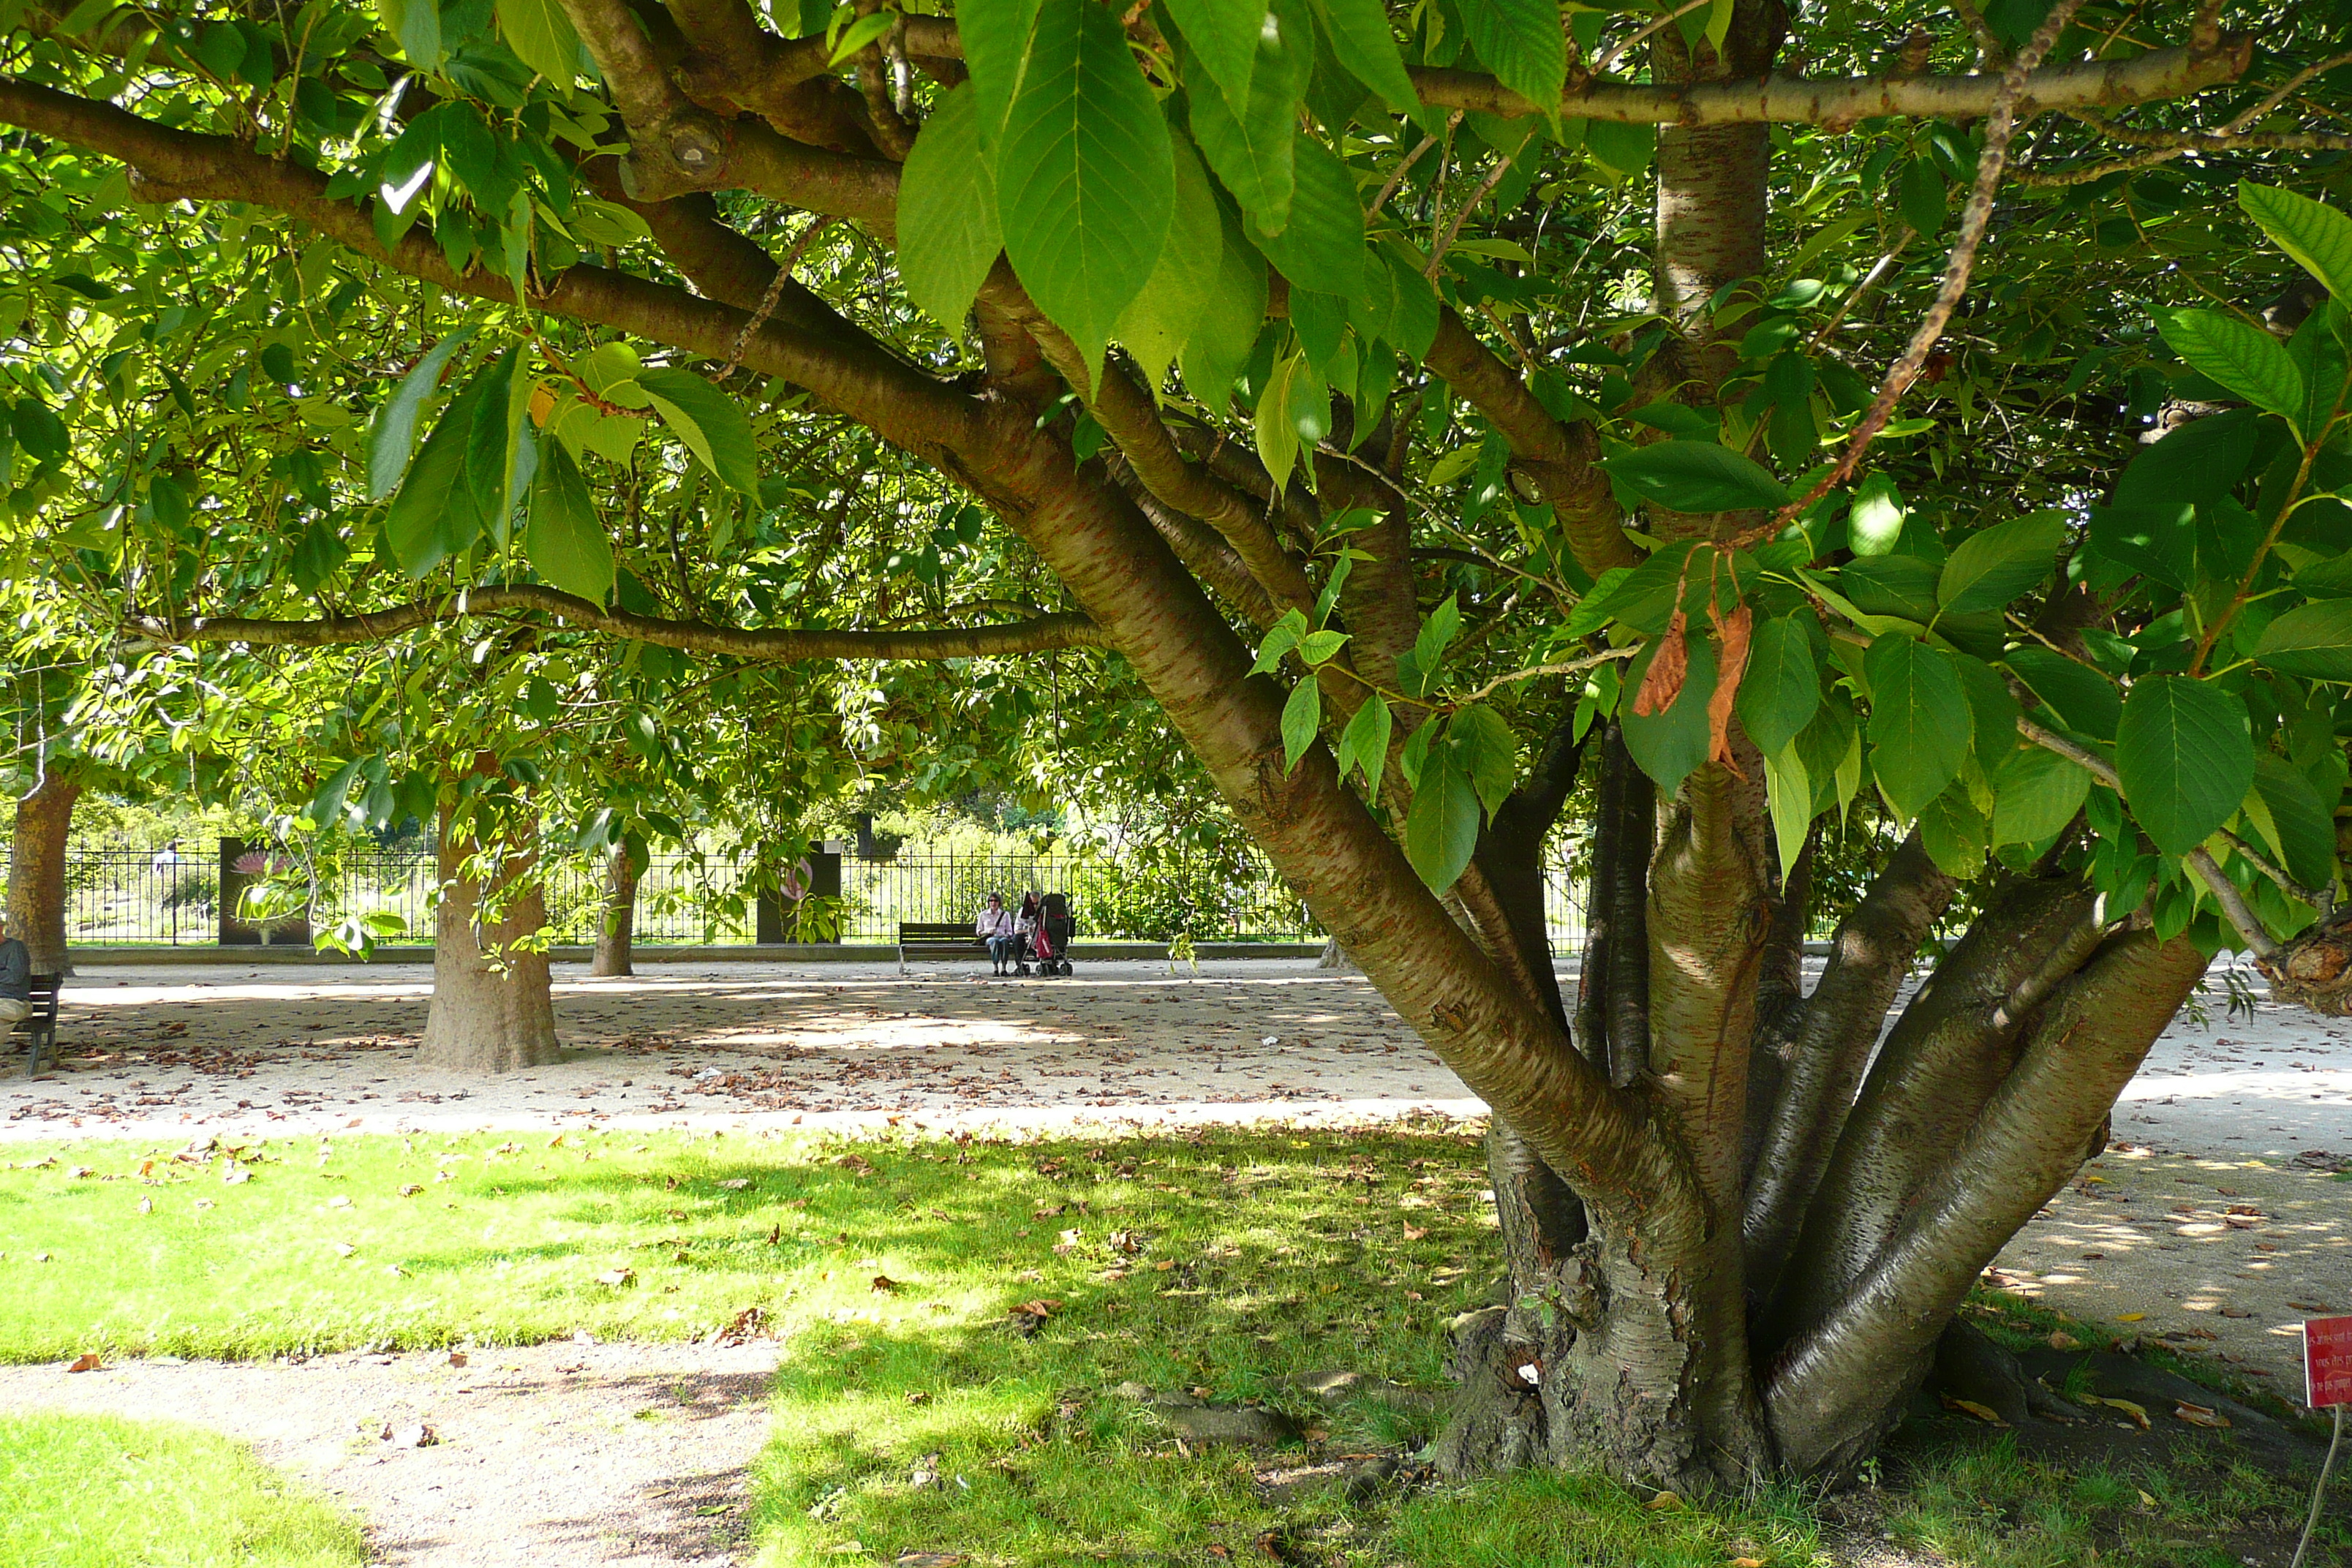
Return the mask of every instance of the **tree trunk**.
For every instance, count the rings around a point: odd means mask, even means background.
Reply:
[[[605,904],[595,939],[591,973],[598,977],[620,977],[633,974],[632,947],[638,868],[625,845],[614,847],[608,854]]]
[[[73,810],[83,786],[68,773],[51,765],[34,790],[18,800],[11,844],[6,910],[9,934],[26,942],[34,973],[68,973],[64,886],[66,854]]]
[[[1316,966],[1320,970],[1349,973],[1362,973],[1362,970],[1342,949],[1336,937],[1328,938]]]
[[[495,880],[487,888],[463,873],[476,845],[461,835],[446,808],[442,815],[439,857],[441,899],[436,911],[434,991],[418,1060],[425,1065],[471,1072],[495,1073],[552,1062],[560,1058],[546,956],[541,952],[519,950],[515,944],[535,936],[545,925],[544,901],[527,850],[509,849]],[[490,894],[530,878],[527,889],[505,903],[502,915],[484,922],[481,909]]]

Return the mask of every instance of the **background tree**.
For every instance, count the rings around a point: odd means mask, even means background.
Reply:
[[[285,18],[15,5],[0,107],[52,317],[132,321],[116,383],[173,331],[202,338],[205,408],[224,366],[254,358],[302,416],[344,555],[306,581],[279,534],[182,534],[125,502],[178,457],[132,441],[93,474],[32,469],[43,529],[110,519],[86,564],[92,599],[163,642],[247,648],[369,644],[438,623],[492,644],[557,625],[733,662],[1015,658],[1087,647],[1107,696],[1146,689],[1244,827],[1411,1024],[1495,1110],[1491,1158],[1514,1300],[1466,1335],[1450,1466],[1580,1459],[1664,1483],[1850,1468],[1893,1419],[1978,1270],[2062,1181],[2213,952],[2237,945],[2331,1005],[2341,793],[2344,310],[2352,221],[2315,197],[2334,178],[2327,18],[2298,5],[2106,7],[2070,0],[1795,12],[1774,0],[1609,10],[1496,0],[1099,7],[1081,0],[961,0],[950,18],[877,6],[758,12],[736,0],[308,7]],[[1574,998],[1554,978],[1537,868],[1580,773],[1592,778],[1591,942]],[[902,592],[908,552],[863,563],[871,595],[831,592],[843,528],[949,527],[986,598]],[[279,289],[241,321],[200,321],[218,261],[105,237],[122,202],[173,208]],[[352,320],[397,322],[401,380],[383,395],[312,393]],[[1850,899],[1814,844],[1858,811],[1905,836]],[[1882,1017],[1923,938],[1958,908],[1978,912],[1879,1049]],[[806,568],[796,577],[743,545],[754,501]],[[1808,993],[1796,962],[1808,926],[1834,926],[1831,966]],[[502,755],[467,776],[488,803],[529,781]],[[831,453],[840,484],[769,494]]]

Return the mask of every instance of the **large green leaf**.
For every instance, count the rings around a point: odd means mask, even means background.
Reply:
[[[1955,784],[1921,810],[1917,821],[1922,847],[1937,868],[1957,879],[1969,880],[1980,872],[1988,846],[1989,825],[1964,788]]]
[[[1089,367],[1096,365],[1121,312],[1145,283],[1165,241],[1175,196],[1168,130],[1129,49],[1124,31],[1109,11],[1083,0],[1043,0],[1027,64],[1007,117],[997,156],[1000,216],[1007,253],[1037,305],[1076,342]]]
[[[992,157],[1020,86],[1040,9],[1040,0],[959,0],[955,12],[958,33],[976,100],[978,130],[974,151]]]
[[[2255,777],[2251,723],[2243,701],[2212,685],[2181,676],[2148,676],[2136,681],[2125,701],[2117,735],[2116,769],[2133,816],[2163,854],[2178,857],[2196,848],[2237,810]]]
[[[1286,277],[1327,294],[1352,299],[1363,290],[1363,270],[1368,263],[1362,205],[1346,164],[1319,140],[1300,130],[1294,133],[1293,161],[1295,183],[1288,223],[1276,235],[1258,226],[1254,236],[1259,247]]]
[[[753,429],[740,402],[701,376],[682,369],[663,367],[643,370],[635,379],[665,422],[709,469],[731,488],[756,498],[759,493],[759,458]]]
[[[485,522],[468,481],[468,458],[476,415],[482,404],[485,376],[478,374],[447,406],[424,444],[386,512],[384,537],[396,563],[409,576],[419,579],[473,543]]]
[[[1433,746],[1422,770],[1406,823],[1405,847],[1412,867],[1433,890],[1443,892],[1454,886],[1475,851],[1480,823],[1479,805],[1472,779],[1449,745]]]
[[[1765,752],[1765,769],[1769,812],[1772,820],[1779,862],[1784,879],[1801,853],[1812,816],[1813,790],[1798,746],[1792,742],[1777,752]]]
[[[1223,262],[1221,214],[1207,175],[1191,146],[1179,140],[1173,145],[1176,197],[1167,242],[1148,282],[1119,319],[1116,334],[1136,358],[1155,395],[1163,385],[1169,366],[1178,356],[1205,314],[1215,308]],[[1219,243],[1208,243],[1209,237],[1220,237]]]
[[[524,545],[534,570],[555,588],[603,605],[614,585],[615,562],[610,539],[593,507],[583,475],[559,443],[548,443],[532,489]]]
[[[1188,392],[1213,413],[1222,415],[1229,406],[1232,386],[1248,360],[1265,322],[1268,291],[1266,265],[1259,252],[1243,236],[1237,219],[1220,204],[1219,271],[1207,305],[1195,318],[1181,352],[1181,370]]]
[[[1244,113],[1250,99],[1253,72],[1268,18],[1265,0],[1167,0],[1168,6],[1191,50],[1234,116]]]
[[[1864,671],[1871,687],[1871,708],[1867,725],[1872,769],[1891,808],[1903,819],[1913,818],[1953,781],[1969,752],[1972,740],[1971,717],[1959,674],[1950,656],[1906,636],[1886,633],[1874,639],[1864,656]]]
[[[2115,739],[2123,702],[2114,685],[2097,670],[2049,649],[2028,645],[2010,650],[2003,660],[2063,727],[2103,740]]]
[[[1408,111],[1419,107],[1419,99],[1404,66],[1386,9],[1380,0],[1311,0],[1328,36],[1334,54],[1348,71],[1394,110]]]
[[[1286,770],[1296,768],[1298,762],[1317,740],[1321,714],[1319,688],[1316,678],[1311,673],[1296,683],[1286,701],[1280,719],[1280,731],[1284,742]]]
[[[979,138],[980,100],[969,80],[941,97],[925,123],[901,172],[897,205],[898,269],[909,299],[950,331],[960,331],[980,288],[1003,247],[994,183],[988,160],[973,155]]]
[[[2196,581],[2196,532],[2194,506],[2185,504],[2091,508],[2089,535],[2093,550],[2100,556],[2178,590],[2188,590]]]
[[[423,71],[437,69],[443,54],[443,35],[438,0],[378,0],[378,9],[387,30],[397,38],[409,63]]]
[[[1461,7],[1464,27],[1479,58],[1503,85],[1527,100],[1538,113],[1551,119],[1559,112],[1565,71],[1565,47],[1561,16],[1556,0],[1470,0]]]
[[[1737,712],[1751,741],[1769,759],[1785,748],[1810,722],[1820,702],[1820,675],[1811,637],[1798,617],[1801,612],[1764,621],[1754,632],[1747,668],[1736,699]]]
[[[1296,136],[1299,101],[1312,69],[1312,54],[1305,40],[1295,37],[1279,13],[1268,14],[1255,47],[1255,62],[1244,101],[1236,109],[1219,89],[1189,87],[1185,95],[1192,133],[1204,158],[1257,229],[1276,233],[1288,223],[1296,180]]]
[[[2029,744],[2016,750],[1993,773],[1996,802],[1992,816],[1992,844],[1997,847],[2017,844],[2038,844],[2063,830],[2083,806],[2092,779],[2082,766],[2041,746]]]
[[[2283,673],[2337,681],[2352,681],[2352,599],[2319,600],[2293,608],[2271,621],[2254,647],[2253,656],[2260,663]]]
[[[1941,571],[1936,594],[1943,614],[1962,615],[2001,608],[2050,576],[2067,535],[2065,513],[2053,508],[2021,516],[1970,534],[1953,551]]]
[[[2330,805],[2305,775],[2282,758],[2264,750],[2256,758],[2255,794],[2269,812],[2276,835],[2276,844],[2290,876],[2307,888],[2325,889],[2333,885],[2336,870],[2336,828]]]
[[[1624,689],[1627,695],[1621,712],[1623,738],[1630,756],[1667,797],[1673,795],[1689,773],[1710,755],[1710,734],[1706,708],[1715,689],[1717,668],[1716,650],[1710,638],[1694,636],[1687,640],[1688,667],[1685,683],[1675,701],[1662,712],[1646,718],[1633,712],[1632,694],[1638,689],[1658,645],[1654,640],[1628,669]]]
[[[1393,717],[1385,699],[1375,693],[1365,701],[1343,731],[1338,759],[1343,782],[1352,770],[1360,770],[1365,781],[1365,798],[1377,803],[1393,729]]]
[[[2190,366],[2243,400],[2300,424],[2305,415],[2306,392],[2301,374],[2284,346],[2269,332],[2219,310],[2182,309],[2158,316],[2163,340]]]
[[[1744,455],[1711,442],[1669,439],[1602,461],[1601,466],[1636,495],[1674,510],[1691,513],[1776,508],[1789,501],[1787,490],[1766,469]]]
[[[429,350],[401,381],[393,396],[377,414],[370,428],[367,496],[370,500],[383,500],[399,485],[415,448],[415,434],[421,405],[436,387],[452,355],[472,336],[473,329],[467,326],[449,334]]]
[[[2118,506],[2158,506],[2209,503],[2221,499],[2241,481],[2252,457],[2258,416],[2251,409],[2235,409],[2190,422],[2177,428],[2131,460],[2117,482],[2115,499]]]
[[[2283,250],[2324,285],[2338,301],[2352,305],[2352,217],[2299,193],[2242,182],[2237,190],[2241,206]]]
[[[579,71],[579,37],[567,13],[558,0],[497,0],[495,8],[500,35],[525,65],[568,97]]]

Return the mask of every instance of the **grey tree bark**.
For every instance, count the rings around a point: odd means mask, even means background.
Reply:
[[[33,973],[65,973],[68,967],[65,915],[65,867],[73,811],[84,787],[71,773],[52,762],[34,789],[17,801],[10,849],[6,910],[9,932],[26,945]]]
[[[528,851],[509,847],[500,855],[497,874],[486,883],[467,872],[477,846],[460,833],[445,809],[438,854],[442,892],[436,912],[433,996],[418,1058],[420,1064],[469,1072],[497,1073],[548,1063],[561,1058],[546,955],[521,946],[545,926],[544,900]],[[485,904],[500,906],[486,914]]]
[[[625,847],[616,846],[609,852],[605,871],[604,902],[593,948],[591,973],[599,977],[624,977],[633,973],[633,937],[639,870]]]

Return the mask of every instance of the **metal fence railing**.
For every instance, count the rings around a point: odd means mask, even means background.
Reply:
[[[842,858],[837,922],[839,940],[850,943],[887,943],[901,922],[969,921],[992,890],[1013,903],[1029,889],[1068,895],[1084,940],[1285,942],[1318,941],[1324,934],[1303,903],[1261,857],[1243,852],[1218,856],[902,855],[883,861]],[[73,849],[66,868],[67,935],[75,944],[211,946],[221,940],[223,859],[215,843],[184,843],[175,850]],[[378,937],[393,944],[430,942],[437,863],[430,848],[359,847],[321,859],[306,926],[299,914],[240,941],[308,945],[309,932],[354,916],[394,916],[405,934]],[[716,855],[655,854],[638,883],[634,929],[636,942],[653,944],[743,944],[756,940],[760,918],[747,868]],[[592,942],[605,907],[604,877],[597,866],[568,860],[545,867],[543,878],[549,927],[559,943]],[[1548,868],[1547,913],[1554,945],[1564,952],[1582,936],[1582,884],[1560,863]],[[230,925],[236,925],[236,865],[257,865],[263,857],[230,858]]]

